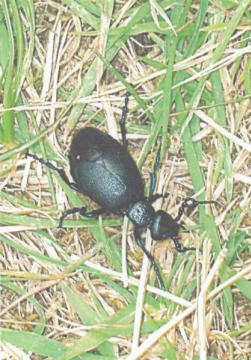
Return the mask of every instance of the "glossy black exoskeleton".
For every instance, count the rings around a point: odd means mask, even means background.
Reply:
[[[150,261],[155,271],[161,287],[165,287],[157,265],[153,257],[145,248],[144,244],[141,239],[140,232],[141,228],[149,228],[153,239],[158,241],[170,238],[173,240],[177,251],[182,252],[195,249],[180,246],[178,234],[180,227],[179,221],[186,208],[194,208],[200,204],[210,203],[210,201],[197,201],[189,197],[183,201],[179,210],[177,217],[173,218],[167,213],[161,210],[155,211],[152,205],[156,200],[167,195],[152,194],[148,197],[144,195],[144,185],[139,171],[135,163],[127,149],[127,145],[125,127],[125,120],[127,112],[128,96],[127,96],[120,123],[122,136],[122,145],[109,135],[95,128],[89,127],[80,129],[73,138],[69,154],[70,171],[75,183],[69,181],[63,169],[59,169],[49,162],[46,162],[35,155],[28,155],[58,172],[66,183],[75,190],[88,196],[101,206],[98,209],[87,211],[85,207],[66,210],[61,217],[59,226],[62,226],[64,218],[70,214],[79,213],[84,216],[89,217],[97,217],[102,214],[107,213],[116,213],[121,215],[125,215],[131,220],[134,225],[134,234],[136,242],[142,249]],[[152,180],[154,179],[157,166],[155,166],[155,170],[152,176]]]

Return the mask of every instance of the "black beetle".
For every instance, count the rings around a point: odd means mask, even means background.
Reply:
[[[49,162],[43,160],[35,155],[27,154],[30,156],[58,172],[65,182],[73,189],[88,196],[102,207],[89,211],[85,207],[79,208],[73,208],[65,211],[61,217],[59,225],[61,227],[65,217],[71,214],[77,213],[87,217],[97,217],[102,214],[107,213],[116,213],[127,216],[134,223],[134,234],[136,242],[142,249],[150,261],[156,273],[160,286],[164,288],[164,284],[158,267],[153,257],[145,248],[144,244],[141,239],[140,230],[145,227],[150,229],[151,235],[154,240],[163,240],[168,238],[172,239],[178,252],[184,252],[195,248],[190,248],[182,247],[179,241],[178,233],[181,226],[179,221],[184,212],[185,208],[194,208],[200,204],[212,203],[212,201],[198,201],[191,198],[186,198],[181,205],[177,215],[174,219],[167,213],[161,210],[155,211],[152,205],[156,200],[167,195],[155,194],[150,194],[149,198],[144,195],[144,185],[139,171],[135,163],[127,149],[125,122],[127,112],[128,98],[127,94],[120,124],[123,144],[122,145],[109,135],[95,128],[87,127],[80,129],[73,138],[71,145],[69,155],[70,171],[75,183],[69,181],[63,169],[59,169]],[[154,179],[157,166],[152,175],[152,180]]]

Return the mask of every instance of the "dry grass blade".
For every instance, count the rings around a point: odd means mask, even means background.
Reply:
[[[85,358],[94,360],[147,358],[155,360],[170,358],[196,359],[201,358],[247,360],[250,355],[250,325],[251,173],[251,113],[250,0],[234,1],[137,1],[55,0],[45,1],[3,0],[0,4],[0,229],[1,290],[0,311],[2,319],[1,337],[3,358],[18,359],[40,358],[61,359]],[[182,198],[191,197],[198,200],[218,201],[184,213],[181,220],[180,241],[185,247],[195,247],[197,250],[178,255],[170,239],[153,242],[151,252],[161,270],[166,290],[158,288],[154,273],[147,262],[134,240],[132,223],[116,214],[100,216],[99,220],[75,216],[66,219],[63,229],[58,228],[59,218],[66,208],[86,206],[89,210],[97,207],[89,198],[70,189],[58,174],[25,155],[29,152],[64,169],[70,178],[68,155],[72,137],[77,129],[88,126],[107,132],[120,141],[119,124],[127,90],[130,94],[126,126],[130,153],[140,167],[146,195],[150,194],[152,170],[157,167],[154,192],[168,195],[154,203],[155,210],[161,209],[176,218]],[[151,241],[142,228],[142,240]],[[155,166],[159,154],[159,165]]]

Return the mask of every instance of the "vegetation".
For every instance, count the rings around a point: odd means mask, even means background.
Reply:
[[[2,0],[0,4],[0,85],[1,191],[0,195],[1,285],[2,350],[3,358],[24,359],[138,359],[145,355],[147,359],[248,359],[250,352],[251,311],[250,263],[251,215],[251,130],[250,115],[251,75],[250,34],[251,0],[218,0],[213,2],[184,0],[99,1],[75,0],[48,1]],[[76,206],[96,207],[89,199],[74,192],[53,172],[24,156],[27,151],[56,163],[69,173],[67,155],[72,135],[76,129],[85,126],[97,127],[119,138],[119,121],[126,91],[131,92],[127,125],[130,151],[141,169],[148,193],[157,151],[161,147],[161,157],[156,188],[157,193],[169,192],[169,197],[155,205],[176,216],[181,200],[188,196],[217,201],[217,205],[201,206],[198,210],[183,217],[184,228],[181,233],[181,242],[198,250],[178,255],[170,240],[152,244],[152,251],[161,268],[166,287],[165,291],[158,289],[155,275],[133,240],[132,226],[115,215],[96,219],[77,218],[66,220],[64,229],[58,229],[58,219],[64,209]],[[147,232],[146,242],[149,246],[151,241]]]

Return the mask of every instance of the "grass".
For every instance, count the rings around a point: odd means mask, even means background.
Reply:
[[[97,359],[142,358],[144,353],[148,359],[219,359],[223,358],[246,359],[250,356],[250,287],[251,191],[250,102],[251,88],[250,23],[251,1],[138,1],[104,2],[80,0],[69,0],[48,2],[3,0],[0,6],[0,96],[1,180],[0,207],[1,273],[1,334],[3,358]],[[174,216],[182,199],[188,196],[217,201],[217,205],[203,207],[183,217],[185,228],[180,234],[181,242],[197,248],[195,252],[177,254],[170,240],[153,243],[152,251],[163,273],[166,290],[157,289],[155,275],[133,240],[132,227],[122,218],[111,216],[96,219],[74,218],[65,220],[65,229],[58,229],[58,218],[66,208],[85,205],[91,208],[90,200],[73,192],[55,173],[24,157],[27,150],[55,162],[69,173],[67,155],[74,129],[84,126],[97,127],[119,138],[119,121],[126,91],[131,92],[127,125],[130,152],[140,168],[148,191],[157,151],[161,147],[161,157],[155,192],[169,192],[169,197],[156,205]],[[151,247],[151,240],[147,232],[146,243]]]

